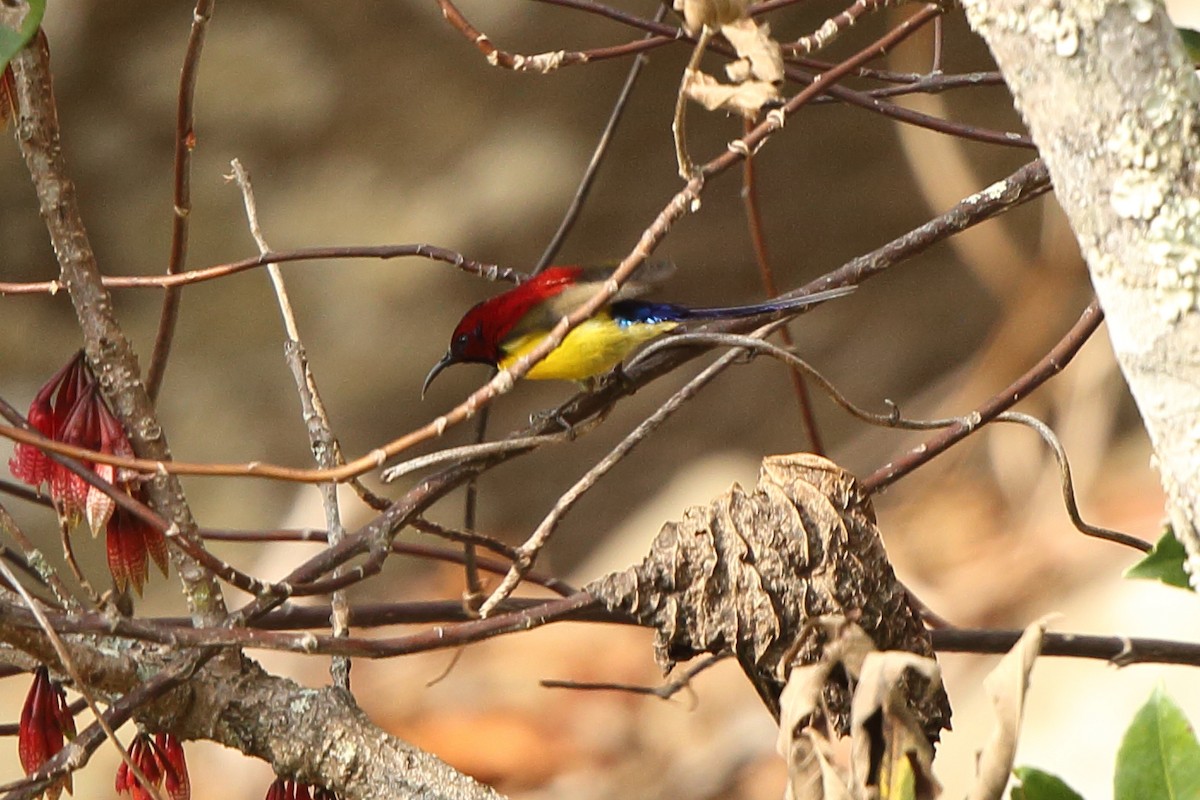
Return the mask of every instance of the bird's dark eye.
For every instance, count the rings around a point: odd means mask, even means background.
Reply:
[[[470,335],[465,333],[455,336],[453,343],[453,347],[460,349],[464,348],[470,343]]]

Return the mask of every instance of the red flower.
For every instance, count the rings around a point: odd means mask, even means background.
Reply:
[[[73,739],[76,732],[73,718],[67,705],[64,690],[50,680],[48,669],[40,665],[34,673],[34,680],[23,707],[19,724],[18,739],[19,758],[26,775],[32,774],[43,764],[63,748],[65,739]],[[67,775],[50,786],[45,793],[52,800],[56,800],[64,788],[70,793],[72,788],[71,777]]]
[[[169,797],[173,800],[190,800],[190,781],[182,745],[174,736],[168,733],[158,733],[155,738],[155,743],[158,750],[164,757],[164,783]]]
[[[66,385],[75,384],[73,373],[80,368],[82,361],[82,350],[71,361],[57,372],[39,391],[32,402],[27,416],[30,426],[47,438],[55,438],[58,427],[52,396]],[[9,464],[11,473],[18,479],[36,488],[50,480],[53,462],[33,445],[17,443],[14,448],[14,455]]]
[[[120,424],[105,405],[97,383],[80,351],[39,390],[32,403],[28,415],[30,426],[47,438],[107,454],[126,456],[132,455],[132,448]],[[65,519],[74,522],[86,513],[94,536],[106,526],[114,502],[102,492],[89,486],[82,478],[52,460],[34,445],[18,443],[9,464],[12,475],[35,488],[48,482],[52,496]],[[111,466],[89,464],[90,467],[111,483],[115,479],[128,480],[126,476],[117,474]]]
[[[9,464],[13,476],[35,487],[49,484],[51,495],[61,515],[72,525],[85,518],[94,537],[107,530],[107,556],[115,587],[122,591],[131,584],[140,596],[148,575],[148,554],[167,575],[166,543],[162,533],[128,512],[118,511],[116,502],[106,493],[90,485],[79,476],[52,460],[34,445],[18,443]],[[132,457],[132,447],[120,423],[105,404],[96,381],[84,357],[81,350],[39,390],[30,408],[28,416],[31,427],[50,439],[110,455]],[[85,462],[99,477],[142,500],[132,474],[108,465]]]
[[[140,732],[129,748],[129,760],[134,763],[154,788],[165,788],[170,800],[190,800],[190,782],[182,746],[172,734],[160,733],[152,740],[147,733]],[[129,794],[135,800],[153,800],[153,794],[141,782],[123,760],[118,769],[114,788],[118,794]]]
[[[108,519],[106,545],[108,564],[116,589],[122,591],[131,584],[140,597],[149,575],[147,555],[153,560],[165,577],[168,573],[167,544],[162,532],[139,517],[118,506]]]

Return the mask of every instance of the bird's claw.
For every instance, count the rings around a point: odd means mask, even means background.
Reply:
[[[568,438],[573,440],[575,436],[575,426],[563,416],[562,407],[534,412],[529,415],[529,422],[531,427],[539,428],[557,425]]]

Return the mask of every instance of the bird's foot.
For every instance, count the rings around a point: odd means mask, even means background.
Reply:
[[[631,394],[635,393],[637,389],[637,385],[624,369],[623,365],[619,364],[605,375],[597,379],[592,379],[596,382],[594,391],[599,391],[607,389],[610,387],[616,387],[624,394]]]
[[[575,427],[563,414],[563,407],[534,412],[529,415],[529,422],[531,427],[540,428],[546,428],[559,427],[569,440],[574,440],[576,432]]]

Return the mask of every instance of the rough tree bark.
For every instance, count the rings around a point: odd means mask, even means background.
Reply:
[[[1200,581],[1200,251],[1200,165],[1197,124],[1200,87],[1178,35],[1160,3],[1149,0],[964,0],[969,23],[988,43],[1050,171],[1057,198],[1070,219],[1107,318],[1113,348],[1150,435],[1168,502],[1167,513],[1176,535],[1187,548],[1193,585]]]

